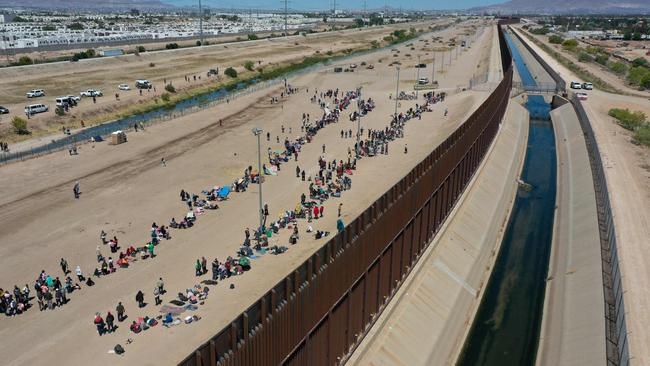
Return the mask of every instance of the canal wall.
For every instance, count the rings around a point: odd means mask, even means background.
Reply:
[[[551,112],[556,139],[557,153],[557,192],[553,239],[546,288],[543,322],[538,349],[537,365],[607,365],[605,325],[601,306],[604,302],[603,285],[596,199],[587,149],[578,118],[571,104],[565,104]]]
[[[441,365],[454,363],[461,349],[474,317],[493,267],[516,194],[518,185],[517,181],[524,161],[528,137],[528,112],[519,104],[511,100],[499,133],[485,160],[449,218],[400,289],[351,358],[348,364],[401,365]]]

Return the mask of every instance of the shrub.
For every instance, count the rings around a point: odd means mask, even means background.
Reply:
[[[55,110],[55,115],[59,116],[63,116],[65,115],[65,111],[63,107],[59,106],[57,106]]]
[[[253,71],[254,67],[254,62],[250,60],[249,60],[244,63],[245,70],[246,69],[250,71]]]
[[[634,135],[633,136],[634,140],[638,143],[650,147],[650,126],[646,125],[641,127],[635,131]]]
[[[29,134],[29,132],[27,128],[27,121],[21,117],[15,116],[12,119],[11,123],[14,129],[15,133],[23,135],[24,134]]]
[[[603,65],[607,65],[608,59],[609,61],[609,56],[605,54],[600,54],[596,56],[595,61],[600,64]]]
[[[530,30],[530,33],[538,35],[545,35],[549,33],[550,31],[550,29],[546,27],[543,27],[539,28],[535,28]]]
[[[329,50],[325,53],[329,56],[333,55],[333,51],[331,50]]]
[[[650,70],[642,66],[636,66],[638,67],[634,67],[630,68],[628,75],[628,80],[631,84],[641,86],[642,82],[647,75],[650,75]]]
[[[29,65],[33,63],[33,61],[30,57],[26,56],[21,56],[18,61],[18,65]]]
[[[249,34],[247,35],[248,39],[249,40],[257,40],[260,38],[255,34]]]
[[[161,99],[166,103],[170,101],[170,94],[168,93],[164,93],[161,95]],[[172,84],[168,84],[169,87]]]
[[[176,43],[168,43],[170,44],[166,44],[165,48],[168,49],[178,49],[179,47],[180,46]]]
[[[232,78],[237,78],[238,73],[237,72],[234,68],[230,67],[228,67],[224,72],[224,74]]]
[[[175,87],[170,83],[166,85],[165,86],[165,90],[170,93],[175,93],[176,91]]]
[[[593,61],[593,57],[587,53],[585,52],[580,52],[578,59],[581,62],[589,62]]]
[[[641,57],[637,58],[632,61],[633,66],[645,66],[648,62],[645,58]]]
[[[564,42],[564,39],[561,37],[557,35],[550,35],[548,39],[550,43],[555,44],[560,44]]]
[[[371,48],[375,49],[379,48],[379,42],[375,40],[374,40],[372,41],[371,42]]]
[[[640,83],[640,86],[645,89],[650,89],[650,73],[647,73],[642,79]]]
[[[617,61],[610,64],[610,69],[617,74],[622,75],[623,73],[624,75],[627,70],[627,66],[623,63],[619,61]]]
[[[146,48],[144,46],[140,45],[136,47],[137,52],[142,53],[146,52]]]
[[[201,46],[202,44],[200,40],[197,40],[196,42],[196,46]]]
[[[576,49],[578,45],[578,44],[577,40],[573,39],[569,39],[571,40],[564,40],[566,41],[562,42],[562,45],[564,49],[572,51]]]
[[[616,119],[618,124],[624,128],[633,131],[637,130],[641,126],[645,125],[646,121],[646,116],[643,112],[639,111],[632,112],[628,109],[613,108],[609,110],[608,114]]]
[[[149,67],[153,67],[151,68],[155,67],[155,63],[151,62],[149,63]]]

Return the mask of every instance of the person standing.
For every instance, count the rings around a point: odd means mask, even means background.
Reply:
[[[324,155],[326,150],[326,146],[324,143],[322,146],[322,152]]]
[[[212,279],[213,281],[217,281],[218,277],[219,265],[218,260],[215,258],[211,265],[212,275]]]
[[[107,333],[108,332],[114,332],[115,329],[114,324],[114,317],[113,315],[109,310],[106,316]]]
[[[322,219],[324,211],[324,207],[322,204],[320,207],[320,216]]]
[[[320,207],[316,206],[314,208],[314,216],[317,220],[319,217],[319,208]]]
[[[160,292],[158,287],[154,287],[153,293],[154,295],[155,304],[156,306],[163,302],[162,301],[160,298]]]
[[[148,248],[149,254],[151,258],[155,257],[154,250],[154,244],[151,242],[148,243]]]
[[[75,272],[79,280],[80,281],[84,281],[84,277],[83,276],[82,271],[79,265],[78,265],[75,270]]]
[[[138,307],[141,308],[145,306],[144,299],[144,295],[142,291],[140,289],[136,295],[135,299],[138,304]]]
[[[160,294],[164,294],[166,291],[164,289],[164,282],[162,278],[163,277],[160,277],[156,285],[158,289]]]
[[[96,326],[99,336],[101,336],[104,334],[105,330],[105,325],[104,321],[99,312],[97,312],[95,317],[94,319],[94,323]]]
[[[201,275],[201,271],[202,267],[199,259],[197,259],[195,265],[195,274],[197,277]]]
[[[118,321],[121,322],[125,319],[125,309],[121,302],[118,302],[116,309]]]
[[[338,216],[336,217],[340,217],[341,216],[342,206],[343,206],[342,203],[339,203],[338,210]]]
[[[207,267],[207,261],[205,257],[202,257],[201,260],[201,270],[202,274],[206,274],[208,272]]]
[[[161,165],[162,167],[166,167],[166,161],[164,157],[162,157],[161,160]]]

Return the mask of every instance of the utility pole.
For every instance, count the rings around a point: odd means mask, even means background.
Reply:
[[[261,235],[264,230],[264,213],[262,191],[262,180],[264,176],[264,172],[262,172],[261,155],[261,144],[260,140],[263,130],[257,127],[252,129],[252,133],[257,137],[258,153],[258,173],[259,195],[259,226],[258,231],[261,238]]]
[[[394,114],[396,121],[397,119],[397,114],[399,90],[400,69],[399,67],[398,67],[396,67],[397,71],[397,79],[396,88],[395,103],[395,107]]]
[[[284,29],[285,37],[288,36],[288,32],[287,28],[288,24],[288,0],[284,0]]]
[[[199,0],[199,18],[200,36],[200,46],[203,46],[204,42],[203,35],[203,20],[202,7],[201,0]]]
[[[363,8],[362,19],[364,23],[365,27],[366,26],[370,25],[366,23],[365,18],[365,17],[367,13],[367,1],[365,0],[363,2]],[[368,22],[369,24],[369,19]]]
[[[332,15],[333,23],[333,30],[336,30],[336,0],[333,0],[333,17]]]

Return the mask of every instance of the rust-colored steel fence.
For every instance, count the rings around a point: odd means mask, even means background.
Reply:
[[[335,365],[344,362],[374,322],[439,229],[473,176],[494,139],[508,104],[513,74],[510,53],[499,26],[499,36],[504,78],[496,89],[470,117],[426,158],[353,221],[341,232],[334,236],[307,260],[228,325],[179,364],[183,366],[250,365]]]

